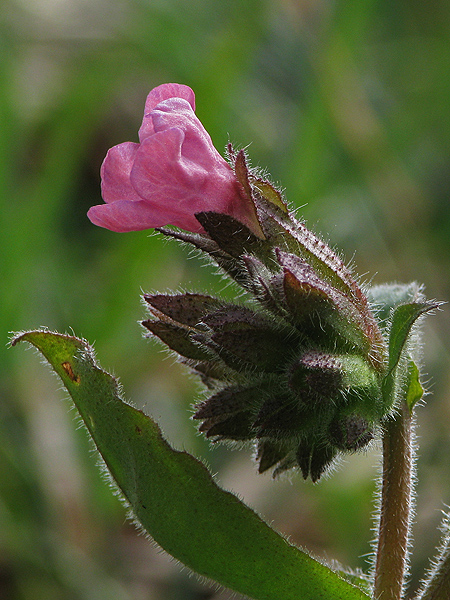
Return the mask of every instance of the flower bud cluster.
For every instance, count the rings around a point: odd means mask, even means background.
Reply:
[[[230,145],[228,152],[240,192],[257,216],[257,225],[250,228],[230,214],[208,211],[195,213],[201,233],[191,233],[169,228],[158,230],[166,235],[192,245],[208,255],[221,269],[247,292],[248,302],[239,304],[196,293],[144,295],[151,317],[142,324],[179,356],[182,361],[201,377],[210,393],[197,407],[193,418],[200,421],[200,431],[213,441],[255,442],[260,473],[273,468],[275,475],[292,468],[299,468],[304,477],[317,481],[340,453],[355,452],[368,445],[381,419],[393,408],[384,404],[380,386],[386,371],[386,345],[365,295],[350,271],[336,254],[290,213],[280,192],[270,183],[248,168],[244,151],[235,152]]]

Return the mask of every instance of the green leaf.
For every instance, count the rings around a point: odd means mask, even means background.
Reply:
[[[376,314],[377,319],[381,327],[386,329],[391,311],[400,305],[424,300],[423,287],[416,282],[412,282],[407,284],[384,284],[371,287],[367,289],[367,295]]]
[[[400,359],[403,350],[407,342],[413,325],[418,318],[425,313],[439,306],[439,304],[426,301],[421,301],[412,303],[402,304],[395,308],[392,315],[389,342],[389,371],[392,371],[397,365]]]
[[[294,546],[273,530],[255,513],[232,494],[218,487],[204,465],[189,454],[172,449],[163,438],[157,423],[121,399],[117,382],[97,365],[92,349],[87,343],[74,337],[41,330],[18,335],[11,344],[25,340],[40,350],[63,381],[112,476],[137,519],[158,544],[170,554],[199,574],[215,580],[223,585],[257,600],[361,600],[369,596],[345,581],[328,568]]]
[[[349,570],[344,570],[340,569],[337,571],[341,577],[358,587],[369,595],[371,595],[373,586],[370,580],[366,575],[359,571],[354,572]]]
[[[405,400],[411,412],[415,405],[422,397],[424,390],[420,382],[419,375],[419,370],[416,364],[411,360],[410,360],[408,364]]]

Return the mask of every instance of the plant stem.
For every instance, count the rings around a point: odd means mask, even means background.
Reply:
[[[445,538],[438,560],[437,560],[428,580],[425,585],[421,593],[417,596],[417,600],[447,600],[449,596],[450,584],[450,539],[449,535],[450,531],[450,517],[448,514],[444,520],[443,527]]]
[[[411,440],[412,436],[412,419],[410,411],[404,400],[399,410],[393,419],[388,421],[383,437],[383,476],[381,494],[381,503],[378,544],[376,558],[374,589],[374,600],[400,600],[402,596],[407,564],[410,521],[412,481],[413,452]]]

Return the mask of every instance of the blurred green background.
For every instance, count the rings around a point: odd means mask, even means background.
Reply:
[[[221,0],[3,0],[0,21],[0,324],[0,598],[7,600],[226,600],[231,593],[195,579],[137,533],[99,471],[84,430],[78,427],[64,392],[32,351],[7,348],[8,332],[42,326],[75,333],[93,342],[102,365],[120,376],[126,396],[158,420],[171,444],[204,457],[223,486],[234,490],[292,540],[324,558],[367,569],[379,449],[349,458],[333,476],[315,486],[296,477],[275,482],[255,473],[250,452],[208,447],[189,419],[191,402],[200,389],[160,348],[144,339],[138,322],[144,315],[140,291],[198,290],[232,295],[211,269],[179,247],[147,232],[116,234],[93,226],[86,217],[87,208],[100,202],[98,170],[108,147],[126,140],[136,141],[146,95],[151,88],[169,80],[190,85],[196,92],[198,114],[220,151],[229,140],[248,149],[253,164],[267,168],[308,223],[351,259],[366,281],[423,281],[430,298],[450,299],[450,4],[444,0],[254,0],[225,2]],[[445,503],[450,503],[450,309],[446,307],[426,322],[424,360],[430,391],[427,406],[417,409],[419,441],[417,519],[410,591],[415,589],[439,536],[437,529]]]

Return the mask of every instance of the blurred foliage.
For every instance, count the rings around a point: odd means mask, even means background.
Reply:
[[[32,353],[7,348],[8,332],[41,326],[77,333],[94,342],[102,364],[120,376],[128,397],[156,418],[172,443],[204,457],[225,487],[232,488],[290,538],[321,556],[367,569],[378,450],[349,459],[333,477],[315,486],[298,478],[276,482],[256,474],[248,452],[209,447],[196,433],[188,408],[199,387],[153,345],[143,340],[138,320],[145,315],[139,299],[141,290],[198,289],[232,296],[214,272],[180,248],[146,232],[115,234],[92,226],[85,216],[88,207],[100,202],[98,169],[109,146],[128,140],[135,141],[147,92],[167,80],[189,84],[197,94],[197,112],[219,150],[230,140],[240,147],[248,146],[253,165],[267,168],[308,222],[355,262],[358,272],[374,283],[416,280],[424,283],[429,297],[450,299],[450,3],[439,0],[424,3],[417,0],[251,0],[225,3],[221,0],[3,0],[0,21],[0,267],[1,271],[0,349],[0,597],[9,600],[107,600],[192,600],[229,598],[228,593],[197,581],[159,552],[126,521],[124,510],[99,473],[84,431],[75,428],[62,391]],[[417,520],[411,591],[416,585],[437,541],[440,512],[450,500],[449,310],[445,309],[427,321],[424,359],[433,394],[417,411],[419,440]]]

